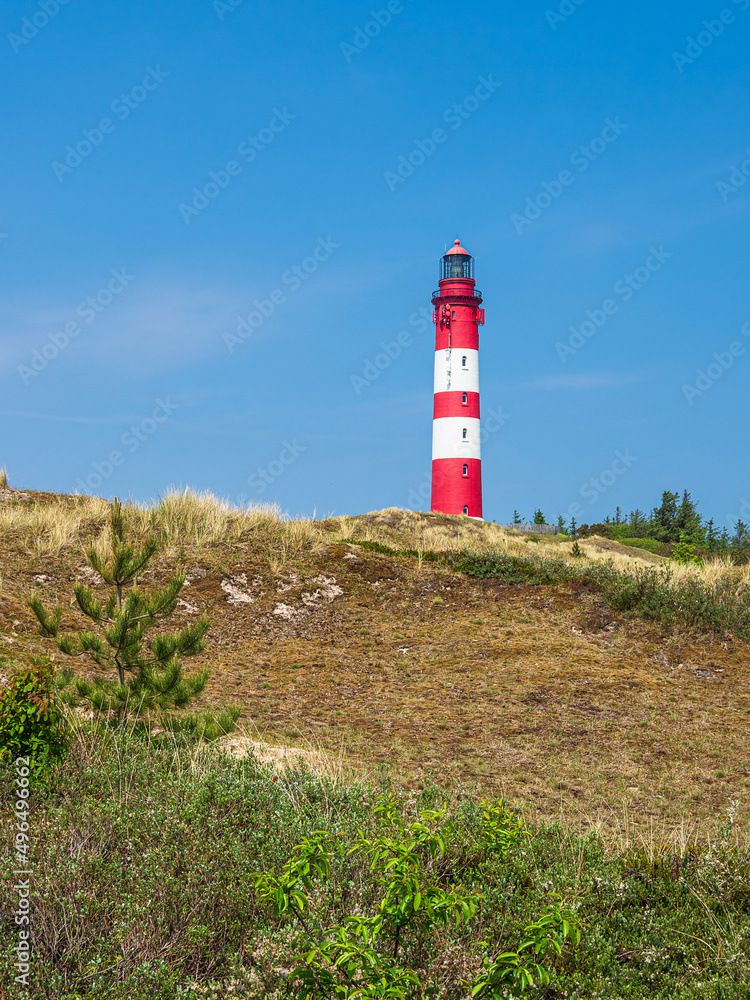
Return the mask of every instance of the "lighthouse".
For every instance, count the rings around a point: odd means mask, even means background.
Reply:
[[[481,292],[475,288],[474,259],[456,238],[454,245],[441,259],[439,287],[432,299],[436,336],[435,353],[431,511],[482,519],[481,453],[480,446],[479,345],[478,326],[484,323]]]

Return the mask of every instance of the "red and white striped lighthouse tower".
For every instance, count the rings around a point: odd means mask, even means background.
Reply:
[[[475,287],[473,258],[456,239],[454,246],[442,257],[439,287],[432,299],[436,329],[435,357],[431,511],[482,519],[481,453],[480,448],[479,346],[478,326],[484,323],[481,294]]]

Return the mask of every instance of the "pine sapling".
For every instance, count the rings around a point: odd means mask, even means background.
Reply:
[[[147,712],[182,707],[204,690],[209,671],[205,669],[190,677],[183,676],[181,659],[202,652],[210,622],[203,615],[194,623],[170,634],[158,634],[148,641],[146,635],[174,613],[184,580],[184,574],[177,573],[162,587],[144,593],[137,581],[159,547],[152,537],[138,547],[127,542],[121,502],[115,497],[110,518],[109,552],[103,557],[93,544],[87,550],[88,563],[112,589],[103,603],[82,583],[75,584],[74,595],[81,612],[93,622],[93,629],[81,631],[71,636],[60,636],[61,607],[47,610],[37,596],[28,602],[39,623],[41,635],[55,639],[59,649],[68,656],[87,657],[99,666],[109,668],[116,676],[76,680],[76,692],[97,711],[115,715],[119,726],[126,725],[130,703]]]

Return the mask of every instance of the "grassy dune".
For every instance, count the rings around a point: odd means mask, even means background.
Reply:
[[[749,649],[740,627],[715,629],[686,620],[688,601],[718,593],[740,620],[748,611],[749,570],[717,562],[704,567],[671,567],[670,612],[630,586],[640,574],[658,582],[669,570],[660,557],[593,537],[580,543],[586,558],[574,558],[570,542],[555,536],[525,536],[466,519],[393,510],[317,521],[289,521],[273,506],[240,510],[209,495],[171,492],[155,505],[127,508],[129,525],[141,537],[152,533],[164,546],[144,582],[148,584],[180,565],[188,575],[179,621],[206,611],[213,621],[206,652],[193,663],[213,670],[200,704],[213,708],[240,705],[243,722],[275,745],[297,746],[309,739],[366,775],[386,766],[405,787],[417,789],[434,778],[449,785],[459,780],[479,794],[503,794],[522,806],[529,818],[559,817],[583,829],[657,831],[658,836],[699,836],[717,827],[731,799],[747,800],[750,780],[745,738],[750,707]],[[25,598],[32,592],[64,604],[64,625],[84,624],[70,597],[75,578],[97,585],[85,562],[84,547],[106,534],[109,505],[101,499],[5,491],[0,507],[0,649],[18,659],[50,648],[37,634]],[[465,566],[491,574],[482,578],[455,569]],[[744,830],[746,811],[742,807],[736,821]],[[617,609],[624,592],[631,606]]]
[[[300,925],[276,919],[252,890],[252,871],[280,871],[296,843],[316,829],[330,830],[340,847],[329,883],[315,888],[315,917],[328,924],[376,901],[377,888],[367,867],[342,855],[357,828],[373,831],[372,804],[383,791],[395,796],[406,815],[446,802],[451,826],[446,858],[431,874],[448,885],[458,879],[484,899],[475,926],[442,931],[428,946],[410,946],[409,960],[443,1000],[466,1000],[464,979],[480,972],[483,938],[498,949],[517,946],[525,924],[541,913],[550,892],[558,892],[587,925],[582,943],[553,962],[548,998],[749,997],[750,863],[748,852],[750,649],[746,641],[749,571],[718,562],[701,567],[670,567],[661,557],[596,538],[581,541],[582,558],[565,538],[525,536],[461,518],[388,510],[356,517],[292,522],[271,506],[239,510],[211,496],[172,492],[152,506],[126,508],[130,530],[163,546],[142,582],[148,587],[179,566],[188,576],[176,618],[183,624],[204,611],[213,619],[206,651],[187,668],[210,667],[213,676],[197,707],[243,709],[238,730],[211,747],[154,746],[134,736],[97,734],[84,714],[70,714],[73,740],[69,757],[33,795],[35,979],[30,995],[12,982],[15,932],[7,903],[0,929],[0,995],[7,997],[206,1000],[285,997]],[[51,647],[39,637],[26,603],[29,593],[62,605],[65,628],[84,624],[71,596],[75,580],[101,586],[85,560],[85,547],[105,540],[110,505],[98,499],[25,493],[0,486],[0,673]],[[503,797],[521,811],[531,836],[501,864],[483,858],[478,845],[479,799]],[[5,855],[2,898],[12,899],[12,770],[0,765]]]

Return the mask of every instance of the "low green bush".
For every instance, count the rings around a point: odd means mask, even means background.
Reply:
[[[651,844],[649,851],[612,851],[594,834],[582,837],[557,825],[515,829],[512,814],[499,804],[479,804],[459,788],[450,794],[445,815],[444,791],[432,786],[413,797],[398,796],[385,778],[378,785],[333,783],[302,769],[278,774],[251,757],[239,761],[211,747],[154,746],[131,734],[81,725],[51,781],[35,788],[29,800],[30,851],[33,859],[34,946],[28,988],[15,982],[18,934],[11,917],[0,922],[0,993],[7,1000],[102,1000],[299,1000],[307,984],[292,974],[300,966],[316,974],[323,952],[343,958],[347,941],[382,964],[414,972],[419,984],[395,983],[412,1000],[466,1000],[476,986],[520,990],[510,977],[524,965],[535,979],[532,997],[625,1000],[740,1000],[750,981],[750,849],[732,845],[731,823],[712,843],[682,851]],[[571,934],[562,950],[535,946],[563,931],[556,909],[572,908],[586,929],[579,944]],[[10,831],[16,795],[12,772],[0,767],[0,809]],[[436,919],[446,898],[478,899],[470,920]],[[0,863],[1,898],[12,901],[17,877],[9,841]],[[303,924],[290,905],[277,917],[274,899],[295,901],[294,892],[304,893]],[[533,961],[550,977],[545,988],[540,986]]]
[[[684,565],[694,565],[703,566],[703,562],[697,554],[696,546],[688,541],[684,534],[678,542],[673,545],[670,557],[674,562]]]
[[[333,846],[326,831],[316,831],[293,849],[296,856],[286,862],[281,876],[259,872],[255,882],[262,898],[271,903],[275,917],[293,916],[303,927],[291,980],[300,982],[305,1000],[402,999],[439,994],[437,979],[430,986],[419,972],[422,963],[413,961],[422,954],[439,952],[435,932],[440,928],[471,923],[483,899],[440,873],[436,864],[446,856],[446,839],[452,832],[452,824],[445,819],[447,808],[420,811],[415,821],[405,821],[393,798],[385,797],[372,810],[380,825],[376,836],[368,836],[360,829],[346,856],[357,854],[369,859],[372,876],[382,895],[370,916],[363,915],[357,906],[340,924],[324,929],[307,922],[311,907],[309,895],[330,878]],[[531,988],[550,984],[549,957],[560,958],[567,937],[580,942],[580,922],[575,912],[561,906],[561,897],[555,896],[539,919],[524,927],[522,940],[515,951],[481,942],[486,951],[481,974],[462,982],[478,998],[520,997]],[[501,802],[485,803],[480,855],[506,856],[524,835],[523,823]]]
[[[478,555],[470,553],[453,554],[448,557],[448,564],[456,571],[480,578],[495,578],[511,584],[553,585],[557,584],[578,583],[601,587],[619,575],[608,562],[590,563],[571,563],[559,557],[531,554],[519,556],[500,551],[494,551]]]
[[[611,527],[614,539],[618,541],[622,541],[622,539],[630,537],[630,533],[631,529],[629,525],[625,524],[613,524]]]
[[[651,567],[636,571],[633,576],[621,574],[616,586],[606,592],[606,601],[615,609],[635,614],[668,627],[685,626],[722,635],[729,632],[750,641],[750,587],[725,579],[709,584],[693,577],[679,582],[674,581],[669,569],[661,571]]]
[[[30,667],[16,667],[7,686],[0,691],[0,759],[11,761],[19,757],[29,757],[32,774],[38,774],[63,755],[66,743],[62,714],[57,702],[55,686],[55,672],[50,660],[38,660]]]
[[[668,551],[668,547],[661,542],[655,539],[645,538],[623,538],[619,540],[620,544],[630,547],[639,548],[655,554],[662,554]]]
[[[614,526],[610,524],[600,523],[596,523],[591,525],[585,524],[580,525],[578,532],[579,537],[584,538],[593,535],[597,535],[604,538],[611,539],[615,539],[615,533]]]
[[[358,546],[368,551],[378,554],[398,557],[421,558],[430,562],[440,561],[443,557],[443,553],[437,552],[433,550],[401,549],[396,549],[384,544],[374,541],[347,538],[342,540],[347,543]]]
[[[347,538],[345,542],[356,545],[366,550],[377,554],[394,556],[407,554],[402,550],[398,550],[382,543],[368,540],[358,540]]]
[[[201,742],[212,742],[231,733],[236,727],[237,722],[241,714],[241,708],[233,707],[216,712],[209,710],[202,712],[194,713],[165,715],[161,720],[164,727],[164,734],[161,739],[169,743],[170,739],[189,744],[195,744]],[[144,726],[144,732],[150,733],[149,727]]]
[[[451,556],[449,562],[454,570],[479,578],[495,578],[510,584],[548,584],[558,582],[560,575],[556,560],[543,561],[534,556],[526,557],[512,555],[505,553],[494,552],[484,555],[465,554]]]
[[[658,623],[667,629],[687,626],[697,630],[722,635],[728,632],[750,641],[750,586],[725,578],[709,583],[696,578],[675,581],[668,567],[637,567],[632,574],[618,571],[611,562],[567,562],[561,559],[533,555],[518,557],[500,551],[481,555],[467,554],[448,556],[448,563],[457,571],[481,578],[496,578],[510,584],[550,584],[584,586],[599,591],[602,600],[614,609]]]

